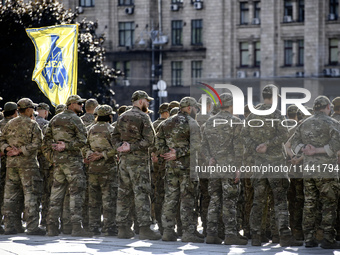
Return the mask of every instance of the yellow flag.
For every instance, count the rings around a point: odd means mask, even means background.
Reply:
[[[65,104],[67,99],[71,95],[77,95],[77,89],[78,57],[78,25],[63,24],[65,25],[60,25],[38,28],[26,29],[26,32],[31,39],[35,47],[35,68],[32,76],[32,80],[35,81],[40,89],[51,102],[52,106],[57,106],[59,104]]]

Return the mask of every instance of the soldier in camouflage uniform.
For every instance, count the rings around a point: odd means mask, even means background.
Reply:
[[[4,106],[4,112],[3,110],[4,117],[5,118],[0,121],[0,132],[1,132],[7,123],[12,119],[18,116],[17,109],[17,104],[14,102],[7,102]],[[2,222],[2,210],[4,195],[5,182],[6,174],[6,157],[5,153],[0,152],[1,159],[0,182],[0,209],[1,211],[0,218]],[[18,210],[17,220],[15,225],[19,227],[19,231],[22,227],[21,226],[21,213],[23,208],[20,205],[21,210]],[[3,228],[1,226],[0,228],[0,233],[3,234],[4,232]],[[23,193],[21,196],[23,202]]]
[[[288,201],[290,217],[290,224],[294,237],[298,240],[304,240],[302,228],[302,221],[304,200],[303,187],[303,181],[302,176],[300,176],[296,173],[289,173],[290,181],[290,186],[288,192]],[[299,109],[294,105],[290,105],[287,109],[287,114],[288,118],[297,122],[299,121],[297,113]],[[292,162],[293,155],[287,155],[287,164],[294,164],[295,158]],[[289,139],[293,135],[295,131],[297,126],[289,128]],[[286,142],[285,146],[289,144],[290,148],[290,139]]]
[[[108,236],[116,235],[117,233],[115,221],[116,209],[116,194],[111,193],[113,190],[112,185],[117,177],[117,172],[114,172],[115,161],[114,157],[116,153],[112,143],[112,136],[114,129],[110,124],[115,113],[109,105],[100,105],[97,111],[97,123],[92,126],[88,132],[88,138],[87,143],[83,150],[84,157],[89,161],[88,176],[89,210],[89,227],[91,232],[95,235],[100,235],[101,232]],[[103,227],[101,231],[99,230],[101,226],[101,204],[103,209]]]
[[[249,222],[251,210],[253,202],[253,200],[254,190],[252,185],[251,180],[252,173],[242,173],[241,184],[241,188],[243,191],[241,194],[243,193],[243,196],[239,201],[243,201],[243,206],[240,206],[243,211],[242,215],[243,215],[242,227],[243,227],[244,232],[244,236],[248,237],[246,238],[251,238],[250,231],[250,224]],[[255,164],[255,162],[253,154],[251,150],[244,145],[243,148],[243,156],[242,165],[245,166],[251,166]],[[250,112],[248,105],[247,104],[244,108],[244,115],[245,119],[249,116]],[[243,145],[243,143],[245,142],[241,141]]]
[[[316,247],[318,244],[315,239],[315,228],[316,214],[318,201],[321,201],[322,207],[322,216],[321,227],[323,230],[323,239],[321,243],[321,247],[327,249],[335,249],[340,248],[340,244],[335,241],[335,236],[336,232],[334,226],[336,219],[336,214],[339,188],[338,171],[330,171],[332,165],[334,170],[337,165],[337,153],[340,149],[340,126],[339,122],[330,117],[331,107],[331,102],[326,96],[318,96],[313,103],[314,115],[304,120],[297,129],[292,139],[292,150],[296,154],[302,151],[304,155],[303,171],[304,179],[304,188],[305,200],[303,212],[303,227],[306,247]],[[319,171],[317,170],[324,163],[327,168],[323,168]]]
[[[207,223],[208,205],[209,207],[210,198],[208,190],[209,179],[209,175],[205,175],[201,172],[199,175],[199,192],[197,202],[198,200],[197,207],[197,212],[199,212],[201,218],[204,236],[206,236]],[[212,98],[207,96],[206,101],[206,113],[205,115],[201,114],[202,113],[197,114],[196,119],[200,127],[200,131],[202,135],[203,133],[205,128],[205,124],[208,119],[212,116],[213,102]],[[203,166],[203,165],[207,166],[208,164],[209,163],[204,160],[204,155],[202,154],[202,150],[199,151],[198,164],[199,166]],[[201,106],[200,113],[202,110],[202,98],[199,99],[199,104],[201,104]]]
[[[84,123],[84,124],[86,127],[92,123],[93,123],[94,119],[95,119],[94,112],[95,109],[98,105],[98,103],[96,99],[91,98],[87,100],[86,99],[85,108],[86,113],[82,116],[80,117]]]
[[[149,103],[153,98],[149,97],[146,92],[138,90],[133,93],[132,98],[133,108],[119,116],[113,135],[113,143],[116,147],[119,154],[119,182],[117,202],[117,213],[116,220],[118,227],[118,238],[128,239],[134,236],[134,234],[130,227],[130,217],[133,203],[130,202],[134,200],[135,209],[137,213],[137,218],[140,229],[139,232],[139,237],[141,240],[146,239],[157,240],[161,238],[159,234],[154,232],[150,229],[151,221],[151,213],[150,196],[151,190],[148,148],[154,144],[155,133],[149,116],[147,115]]]
[[[337,120],[338,121],[340,121],[340,97],[337,97],[332,100],[332,104],[334,105],[334,109],[333,107],[334,112],[331,117]],[[337,234],[336,239],[338,241],[340,241],[340,199],[339,197],[338,204],[337,216],[336,225]],[[340,152],[338,152],[338,165],[340,162]]]
[[[45,226],[46,224],[46,219],[48,211],[49,201],[51,186],[53,175],[53,169],[52,165],[44,156],[41,151],[39,151],[38,156],[38,157],[40,172],[42,174],[43,180],[43,191],[42,200],[41,225]],[[36,121],[39,125],[39,126],[42,131],[43,135],[49,122],[47,119],[50,112],[49,111],[49,105],[45,103],[39,103],[37,107],[37,110],[38,114],[36,117]]]
[[[235,172],[225,173],[211,173],[209,181],[209,187],[210,201],[208,211],[207,236],[206,243],[221,244],[223,240],[218,237],[218,227],[219,217],[222,209],[223,219],[225,227],[225,235],[224,244],[229,245],[247,245],[247,238],[239,235],[237,224],[237,202],[240,190],[239,183],[240,174],[239,170],[242,163],[243,146],[240,135],[241,129],[241,125],[231,125],[230,122],[239,123],[242,121],[237,117],[233,116],[233,99],[231,93],[222,93],[220,97],[222,104],[218,113],[212,117],[206,122],[206,126],[204,130],[202,144],[202,153],[209,166],[230,166],[235,167]],[[215,120],[226,120],[228,124],[215,125]]]
[[[151,178],[154,191],[153,193],[154,205],[154,216],[156,220],[161,234],[163,233],[163,230],[160,211],[162,211],[162,207],[164,199],[164,187],[165,165],[165,161],[161,158],[157,157],[155,153],[157,149],[154,147],[152,151],[151,156],[153,167],[151,174]],[[153,122],[153,127],[157,134],[159,125],[170,116],[168,108],[169,103],[164,103],[160,105],[158,113],[161,115],[157,120]]]
[[[196,100],[191,97],[184,97],[180,102],[180,112],[172,117],[164,121],[160,126],[157,136],[156,145],[158,152],[166,161],[165,190],[165,195],[162,213],[163,241],[177,241],[177,236],[174,230],[178,202],[180,197],[181,218],[183,229],[182,242],[204,242],[204,239],[199,237],[195,234],[197,222],[194,215],[195,207],[195,199],[196,185],[190,177],[190,161],[196,158],[196,153],[200,145],[201,139],[199,126],[195,119],[198,107]]]
[[[81,225],[82,221],[82,207],[84,199],[85,185],[85,176],[83,166],[83,162],[81,150],[86,143],[86,130],[83,123],[76,113],[81,113],[83,104],[85,100],[76,95],[70,95],[66,101],[67,110],[53,117],[48,125],[43,142],[43,154],[54,164],[53,183],[51,192],[50,203],[47,222],[48,236],[58,236],[59,219],[65,194],[67,189],[69,189],[70,195],[70,207],[72,227],[72,236],[87,236]]]
[[[300,246],[304,243],[295,240],[291,233],[289,225],[289,217],[287,199],[287,193],[289,186],[288,174],[283,172],[263,174],[262,172],[255,172],[253,175],[254,199],[250,218],[252,234],[252,246],[261,246],[261,223],[263,208],[265,205],[267,196],[266,193],[268,184],[272,189],[274,200],[275,217],[279,232],[280,238],[280,244],[282,247],[289,246]],[[246,125],[242,129],[241,134],[245,141],[246,147],[251,148],[255,158],[255,165],[260,166],[279,166],[284,164],[284,160],[282,152],[282,143],[286,142],[288,138],[288,129],[281,125],[283,118],[280,111],[276,109],[272,114],[264,116],[256,115],[252,113],[247,117],[247,124],[251,120],[252,125],[261,126],[261,120],[264,124],[260,127],[253,127]],[[266,85],[262,92],[264,103],[257,108],[257,110],[267,110],[272,107],[273,99],[273,90],[278,91],[278,88],[274,85]],[[265,119],[277,119],[281,121],[277,121],[269,122]]]
[[[22,98],[17,103],[19,108],[20,116],[10,120],[2,130],[0,137],[0,143],[1,151],[6,154],[7,158],[6,165],[7,169],[3,210],[5,218],[5,234],[17,234],[14,223],[17,217],[17,200],[23,188],[25,200],[25,208],[27,235],[45,235],[45,230],[39,228],[39,200],[42,190],[42,180],[39,171],[39,167],[37,159],[37,154],[40,149],[42,140],[42,133],[37,123],[31,119],[36,105],[29,98]]]

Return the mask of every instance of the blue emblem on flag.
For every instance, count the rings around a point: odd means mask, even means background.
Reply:
[[[68,80],[68,76],[66,68],[64,67],[63,60],[62,52],[60,48],[56,46],[59,36],[57,35],[51,35],[51,46],[49,54],[47,59],[46,64],[42,72],[42,75],[46,81],[48,85],[49,89],[52,89],[54,85],[58,85],[60,89],[65,88],[63,87],[67,85]]]

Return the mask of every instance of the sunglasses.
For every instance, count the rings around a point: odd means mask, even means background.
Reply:
[[[83,105],[83,103],[81,102],[76,103],[79,105]]]

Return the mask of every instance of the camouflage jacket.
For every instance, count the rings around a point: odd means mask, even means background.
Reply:
[[[284,159],[283,155],[282,146],[288,139],[288,128],[280,124],[286,117],[282,116],[280,111],[276,109],[273,113],[269,115],[263,116],[256,115],[252,113],[247,117],[246,121],[245,126],[242,127],[241,136],[243,137],[245,145],[248,151],[253,154],[255,158],[261,158],[265,159],[269,161],[279,161]],[[256,153],[256,147],[262,143],[266,143],[267,147],[266,153]],[[256,109],[261,110],[266,110],[270,109],[273,105],[266,104],[262,104]],[[277,121],[267,121],[273,119]],[[248,125],[249,122],[252,126]]]
[[[186,113],[180,112],[176,115],[172,116],[166,120],[162,122],[159,128],[156,139],[156,147],[159,154],[163,154],[169,152],[170,148],[175,149],[176,151],[176,157],[179,161],[183,157],[188,157],[199,149],[201,143],[201,139],[200,128],[196,120],[195,120]]]
[[[337,160],[337,153],[340,149],[340,123],[334,119],[328,116],[324,112],[317,111],[314,115],[304,120],[297,128],[294,134],[291,139],[292,149],[297,155],[305,145],[310,144],[317,148],[323,147],[327,153],[325,154],[316,154],[312,156],[304,155],[304,166],[308,165],[310,168],[312,165],[329,164],[336,164]],[[314,173],[310,171],[303,171],[304,175],[309,175]]]
[[[15,117],[7,117],[3,119],[0,121],[0,131],[2,131],[2,130],[9,121]]]
[[[43,127],[49,123],[48,121],[40,116],[37,116],[36,118],[36,122],[37,122],[41,130],[43,130]]]
[[[114,129],[108,122],[100,121],[93,125],[88,132],[88,136],[86,146],[82,149],[84,157],[87,158],[91,153],[96,152],[100,152],[103,154],[104,158],[98,160],[93,162],[90,162],[89,167],[89,172],[102,172],[110,170],[110,164],[114,164],[114,158],[116,151],[113,145],[112,141],[112,137]]]
[[[113,139],[113,143],[116,148],[122,145],[123,142],[128,142],[130,145],[130,153],[148,153],[148,148],[154,144],[155,132],[153,128],[152,123],[149,116],[138,108],[139,107],[134,106],[131,110],[127,111],[120,115],[117,121],[116,127],[114,128]]]
[[[242,160],[243,148],[242,139],[240,135],[242,126],[240,125],[231,125],[231,120],[235,123],[239,123],[242,121],[237,117],[233,116],[230,112],[226,111],[220,111],[219,113],[208,119],[205,125],[206,126],[203,133],[202,146],[202,154],[204,155],[206,162],[209,162],[210,158],[214,158],[219,165],[225,165],[229,164],[235,166],[239,169],[242,164]],[[214,125],[214,120],[219,119],[227,120],[229,122],[226,124]]]
[[[95,118],[94,114],[90,113],[86,113],[80,117],[86,127],[92,123],[95,119]]]
[[[18,167],[23,168],[38,167],[37,155],[38,151],[41,147],[42,139],[42,135],[41,131],[37,122],[28,117],[24,115],[21,115],[15,118],[14,118],[8,122],[2,130],[0,136],[0,144],[1,150],[3,154],[8,146],[13,146],[21,149],[22,153],[17,156],[7,157],[6,166],[9,167]]]
[[[153,127],[156,133],[157,133],[159,125],[166,119],[164,118],[158,118],[157,120],[153,122]]]
[[[44,136],[42,149],[45,156],[49,161],[54,162],[69,162],[68,156],[77,157],[81,157],[81,150],[85,145],[87,140],[86,137],[86,129],[84,124],[81,120],[72,110],[66,110],[61,113],[54,116],[49,123],[46,130],[45,136]],[[56,143],[58,141],[64,141],[66,146],[64,151],[60,152],[52,150],[52,143]]]
[[[337,120],[338,121],[340,121],[340,114],[336,113],[333,113],[331,117]]]

